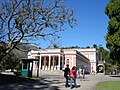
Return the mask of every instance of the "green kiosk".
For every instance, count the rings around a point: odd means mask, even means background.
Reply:
[[[24,58],[19,59],[22,61],[22,66],[21,75],[25,77],[32,77],[33,65],[33,61],[37,61],[39,60],[35,59]]]

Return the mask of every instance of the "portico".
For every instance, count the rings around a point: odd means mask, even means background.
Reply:
[[[57,55],[47,55],[49,56],[45,55],[41,55],[36,58],[39,58],[39,70],[60,70],[63,66],[64,68],[63,64],[64,66],[64,62],[63,55],[59,55],[61,54]]]
[[[65,58],[64,60],[64,55],[60,49],[53,49],[55,50],[50,51],[52,50],[47,50],[33,51],[28,53],[28,58],[40,59],[39,60],[38,62],[33,62],[36,64],[38,64],[39,68],[39,70],[59,70],[63,68],[65,63],[64,64],[65,60],[64,62]]]

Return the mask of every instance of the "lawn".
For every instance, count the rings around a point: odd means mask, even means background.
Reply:
[[[0,85],[8,84],[13,83],[27,82],[30,81],[40,80],[40,78],[29,78],[17,76],[12,75],[8,75],[0,74]]]
[[[101,82],[97,84],[96,89],[97,90],[120,90],[120,81],[107,81],[105,82]]]

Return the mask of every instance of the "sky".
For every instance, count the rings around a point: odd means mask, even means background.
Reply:
[[[109,0],[65,0],[66,2],[66,4],[69,8],[74,9],[75,18],[77,19],[77,25],[73,28],[67,27],[65,31],[61,32],[59,32],[60,37],[61,35],[60,42],[60,46],[63,47],[75,46],[84,47],[90,46],[91,47],[94,45],[92,44],[101,45],[105,48],[106,48],[106,44],[105,37],[107,32],[108,20],[109,20],[107,16],[104,12],[106,6],[109,2]],[[48,44],[47,42],[42,42],[44,43],[41,43],[40,47],[45,48],[49,45]]]
[[[105,37],[107,32],[108,20],[109,20],[107,16],[104,12],[106,6],[109,2],[109,0],[65,0],[65,2],[68,8],[70,8],[74,10],[74,14],[76,19],[77,19],[77,25],[73,28],[69,28],[71,27],[66,26],[66,30],[62,32],[59,32],[58,35],[60,35],[61,38],[56,41],[57,42],[58,42],[60,47],[65,47],[74,46],[85,47],[89,46],[91,47],[94,45],[92,44],[101,45],[105,48],[106,48],[106,44]],[[37,41],[40,42],[39,47],[43,48],[47,48],[48,47],[50,43],[49,42],[45,40],[46,41]]]

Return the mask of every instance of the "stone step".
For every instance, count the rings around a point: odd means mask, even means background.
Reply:
[[[64,72],[61,70],[41,70],[40,73],[43,74],[50,75],[48,74],[53,75],[63,75]]]

